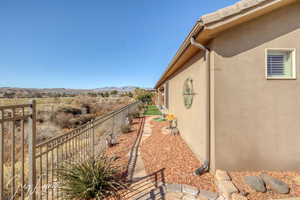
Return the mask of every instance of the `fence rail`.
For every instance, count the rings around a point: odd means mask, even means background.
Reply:
[[[11,199],[29,199],[33,200],[40,199],[51,199],[53,200],[60,199],[60,194],[58,188],[54,186],[58,181],[54,171],[67,161],[82,161],[97,155],[107,148],[107,140],[115,137],[121,133],[121,127],[126,123],[126,119],[129,113],[137,112],[139,102],[132,103],[122,108],[99,117],[75,129],[64,134],[59,135],[36,145],[36,104],[34,100],[31,104],[8,106],[0,106],[1,115],[0,122],[0,199],[10,198]]]

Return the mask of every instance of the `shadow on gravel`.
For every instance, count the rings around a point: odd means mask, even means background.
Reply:
[[[161,169],[149,175],[133,180],[132,179],[132,183],[128,192],[124,193],[122,199],[127,200],[164,200],[165,190],[165,181],[164,170],[166,169]]]

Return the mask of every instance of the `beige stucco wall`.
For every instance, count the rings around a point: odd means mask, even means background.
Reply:
[[[195,56],[186,64],[182,70],[174,75],[169,80],[169,112],[175,114],[178,120],[178,127],[181,135],[186,142],[199,160],[205,160],[206,150],[206,134],[208,130],[207,111],[208,113],[207,92],[207,72],[207,67],[205,63],[203,55],[200,53]],[[195,96],[192,107],[188,109],[184,106],[183,93],[183,87],[184,83],[187,78],[193,78]]]
[[[300,170],[300,164],[300,64],[300,3],[297,3],[227,31],[218,36],[213,42],[214,66],[214,98],[215,150],[215,164],[217,168],[238,170],[275,169],[285,169]],[[265,48],[296,48],[297,80],[265,80]],[[186,136],[189,140],[193,138]]]

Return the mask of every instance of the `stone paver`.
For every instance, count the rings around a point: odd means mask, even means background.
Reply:
[[[203,198],[201,199],[210,200],[216,200],[218,197],[219,196],[218,193],[213,192],[204,190],[200,190],[199,195],[199,197]]]
[[[215,177],[217,181],[230,181],[231,179],[227,172],[222,170],[216,170],[216,172]]]
[[[293,180],[295,183],[295,184],[300,186],[300,176],[295,176],[297,177],[293,178]]]
[[[198,188],[186,185],[182,185],[182,192],[185,193],[191,194],[196,196],[200,193],[199,192]]]
[[[236,193],[233,193],[235,194],[232,194],[231,198],[233,199],[231,200],[248,200],[248,198],[240,194]]]
[[[166,184],[167,191],[170,192],[178,192],[176,193],[182,192],[182,185],[180,184]]]
[[[183,193],[179,193],[169,192],[171,193],[167,193],[165,196],[165,200],[178,200],[182,199],[183,195],[184,197]]]
[[[233,193],[237,193],[238,191],[238,190],[231,181],[222,181],[218,182],[218,187],[221,194],[228,199],[230,199],[230,197]]]
[[[183,196],[182,200],[197,200],[197,196],[191,194],[187,194]]]

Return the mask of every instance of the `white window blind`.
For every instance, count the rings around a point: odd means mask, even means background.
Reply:
[[[268,55],[268,75],[271,76],[285,75],[285,59],[284,55]]]

